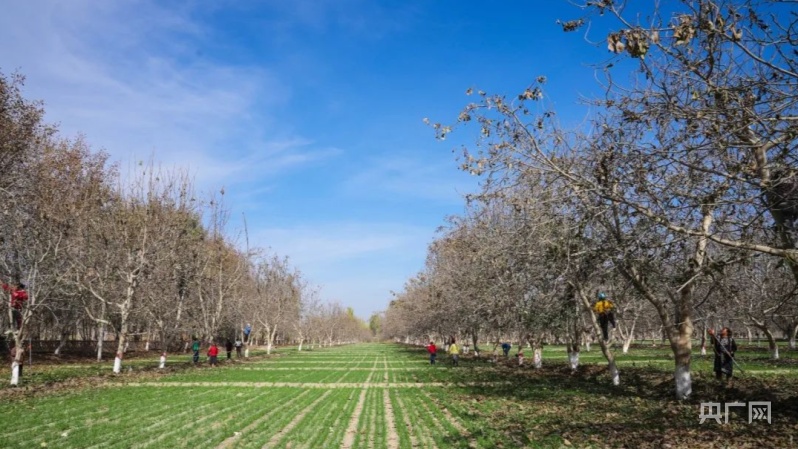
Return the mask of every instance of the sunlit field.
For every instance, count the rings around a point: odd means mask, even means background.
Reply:
[[[742,346],[737,359],[744,372],[738,371],[733,388],[719,385],[711,375],[711,357],[696,356],[693,363],[694,389],[693,398],[682,402],[674,400],[669,348],[641,344],[618,356],[622,384],[612,387],[599,348],[581,352],[579,370],[569,369],[564,347],[546,346],[542,370],[518,365],[516,358],[478,359],[464,355],[459,367],[452,367],[443,353],[432,367],[423,348],[390,344],[364,344],[297,352],[295,348],[279,348],[274,356],[222,362],[220,368],[193,367],[183,355],[171,358],[167,370],[157,370],[157,357],[133,359],[121,376],[110,374],[110,363],[78,363],[27,367],[22,387],[2,389],[7,406],[0,409],[0,418],[5,424],[0,434],[0,447],[117,448],[143,447],[310,448],[349,448],[587,447],[626,446],[649,447],[722,447],[729,444],[762,447],[789,447],[798,429],[798,356],[784,350],[782,360],[770,361],[764,348]],[[727,424],[711,418],[700,424],[701,402],[730,403],[768,400],[771,404],[772,421],[749,421],[747,407],[732,407]]]

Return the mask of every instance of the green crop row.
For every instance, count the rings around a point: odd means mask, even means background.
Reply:
[[[388,426],[385,415],[385,411],[383,389],[370,388],[366,390],[366,395],[361,414],[358,421],[357,431],[354,442],[353,447],[358,448],[388,447],[386,430]]]

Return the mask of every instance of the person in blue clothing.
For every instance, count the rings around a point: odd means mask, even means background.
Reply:
[[[251,326],[248,322],[243,330],[244,340],[244,342],[248,342],[251,331]]]
[[[512,346],[509,342],[505,342],[503,343],[502,343],[501,347],[505,357],[507,358],[509,355],[510,350]]]

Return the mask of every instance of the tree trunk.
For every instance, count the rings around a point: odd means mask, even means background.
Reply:
[[[533,355],[533,364],[534,368],[538,369],[542,368],[543,354],[543,350],[541,345],[540,344],[536,344],[534,348]]]
[[[676,397],[680,400],[686,399],[692,392],[692,381],[690,369],[691,357],[691,338],[693,330],[692,319],[692,303],[691,298],[695,283],[691,282],[683,286],[676,309],[677,313],[676,322],[672,322],[673,316],[666,308],[666,303],[653,293],[634,267],[621,267],[620,271],[655,308],[662,324],[660,330],[668,338],[674,357],[675,366],[674,373],[674,378],[676,386]],[[701,251],[701,243],[699,243],[697,253]],[[698,262],[695,266],[701,266]]]
[[[700,349],[700,355],[703,357],[707,356],[706,355],[706,343],[707,329],[706,318],[703,322],[701,338]]]
[[[766,320],[759,320],[753,316],[748,315],[754,325],[755,326],[764,333],[768,341],[769,348],[771,355],[771,360],[779,360],[779,350],[777,342],[773,334],[766,324]]]
[[[633,343],[634,337],[633,331],[631,331],[628,335],[624,342],[622,346],[622,352],[623,354],[627,354],[632,343]]]
[[[60,356],[65,345],[66,345],[68,334],[67,332],[62,330],[60,337],[59,344],[55,350],[54,353],[55,356]]]
[[[100,362],[102,361],[103,346],[105,338],[105,323],[101,323],[98,325],[97,348],[97,361]]]
[[[768,340],[770,354],[772,360],[778,360],[780,357],[779,352],[779,348],[776,340],[772,332],[768,329],[764,329],[764,332]]]
[[[608,362],[609,373],[610,373],[612,384],[616,386],[620,384],[620,377],[614,355],[607,341],[600,337],[598,340],[603,354]],[[598,336],[602,331],[599,322],[591,306],[590,301],[586,295],[584,295],[581,288],[576,288],[576,293],[583,309],[589,314],[591,323],[594,331]],[[627,339],[628,341],[631,337],[634,329],[632,328]],[[576,369],[573,365],[572,361],[572,369]],[[577,355],[577,364],[578,362],[578,352]]]
[[[23,316],[21,325],[13,334],[15,344],[14,349],[14,356],[12,360],[10,385],[17,386],[22,375],[22,369],[24,362],[25,353],[26,353],[24,344],[27,316]],[[14,325],[12,320],[12,326]]]
[[[126,349],[128,341],[128,325],[127,314],[123,312],[121,318],[121,323],[118,342],[116,355],[114,361],[113,372],[117,374],[121,373],[123,355]]]
[[[100,301],[100,307],[101,307],[97,330],[97,361],[100,362],[102,361],[103,346],[105,338],[106,322],[105,324],[106,314],[106,308],[107,306],[105,301]]]
[[[21,375],[21,362],[17,362],[16,358],[12,361],[11,370],[11,376],[10,385],[17,386],[19,382]]]
[[[577,370],[579,365],[579,345],[568,344],[568,353],[569,363],[572,370]]]
[[[267,351],[267,355],[270,355],[273,347],[276,334],[277,330],[277,325],[272,327],[266,327],[266,335],[267,343],[266,341]]]
[[[792,350],[796,350],[796,334],[798,334],[798,323],[793,323],[791,331],[790,329],[789,338],[789,349]]]
[[[675,357],[675,368],[674,377],[676,385],[676,398],[682,400],[688,398],[692,392],[692,383],[690,367],[691,359],[691,348],[689,340],[679,335],[671,344]]]

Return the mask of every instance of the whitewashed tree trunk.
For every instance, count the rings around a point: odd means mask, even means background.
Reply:
[[[127,341],[128,336],[127,321],[126,316],[123,316],[120,330],[119,339],[116,355],[114,361],[113,372],[117,374],[121,373],[123,355],[128,342]]]
[[[533,353],[533,364],[534,368],[538,369],[542,368],[543,354],[542,347],[535,347]]]
[[[613,385],[616,386],[620,385],[620,377],[615,360],[614,359],[609,362],[609,370]]]
[[[759,320],[755,317],[748,315],[754,325],[764,333],[768,341],[770,356],[771,360],[779,360],[779,350],[777,342],[771,330],[766,325],[764,320]]]
[[[159,367],[160,369],[164,369],[165,368],[166,358],[166,352],[163,352],[160,358],[160,362]]]
[[[677,398],[684,399],[690,396],[692,392],[692,382],[690,369],[689,365],[677,365],[676,367],[674,376],[676,384],[676,390]]]
[[[634,335],[631,331],[625,340],[622,346],[622,352],[623,354],[627,354],[631,345],[634,340]]]
[[[118,374],[121,372],[122,362],[122,352],[118,353],[117,354],[114,360],[113,371],[114,373]]]
[[[577,351],[571,351],[568,353],[569,363],[572,370],[577,370],[579,365],[579,352]]]
[[[11,373],[10,385],[15,386],[19,385],[20,373],[20,362],[19,364],[16,360],[12,362]]]
[[[775,338],[770,330],[766,330],[765,333],[768,340],[769,345],[770,357],[773,360],[778,360],[780,357],[779,352],[779,348],[777,342]]]
[[[270,355],[272,351],[277,331],[277,326],[264,325],[266,333],[266,343],[267,355]]]
[[[60,356],[62,352],[63,348],[66,344],[68,335],[66,332],[62,332],[59,340],[59,344],[55,350],[54,353],[55,356]]]
[[[676,393],[677,399],[682,400],[686,399],[692,394],[692,380],[690,368],[692,347],[691,346],[692,322],[688,315],[682,318],[683,324],[677,328],[671,338],[671,344],[675,359],[675,366],[674,377],[676,385]]]

